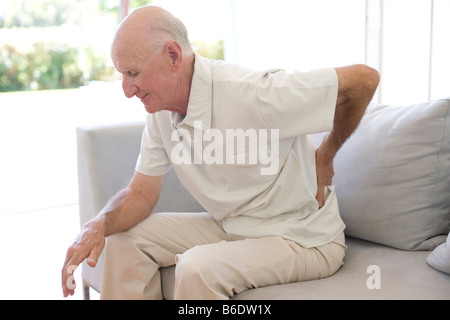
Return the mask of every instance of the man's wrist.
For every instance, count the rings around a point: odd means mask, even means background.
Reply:
[[[86,223],[83,227],[84,229],[89,228],[102,235],[106,237],[107,236],[106,225],[106,218],[104,214],[99,214],[98,216]]]
[[[319,161],[323,163],[332,163],[336,154],[339,149],[339,147],[334,140],[332,131],[331,133],[330,131],[324,138],[322,142],[316,151],[316,161]]]

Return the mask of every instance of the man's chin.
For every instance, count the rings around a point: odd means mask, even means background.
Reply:
[[[161,110],[160,109],[156,108],[153,106],[148,105],[144,105],[145,109],[147,112],[152,114],[157,112]]]

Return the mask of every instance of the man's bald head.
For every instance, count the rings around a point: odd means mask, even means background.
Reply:
[[[188,33],[186,28],[182,22],[169,12],[159,7],[153,6],[144,6],[135,10],[119,25],[114,38],[113,45],[119,41],[135,42],[134,45],[145,46],[152,50],[155,53],[162,51],[166,43],[170,41],[176,41],[181,47],[185,55],[193,53],[192,46],[188,38]]]

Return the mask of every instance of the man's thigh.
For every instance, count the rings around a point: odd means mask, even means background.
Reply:
[[[341,245],[334,242],[318,248],[304,248],[292,241],[275,236],[255,239],[242,239],[234,241],[226,241],[194,247],[183,254],[177,256],[177,276],[181,279],[192,279],[203,278],[210,288],[218,294],[229,297],[246,289],[326,277],[332,274],[341,266],[345,251],[345,245]],[[188,273],[203,273],[195,276]],[[187,269],[187,275],[180,275]]]
[[[161,250],[172,253],[173,257],[177,254],[182,253],[195,246],[218,242],[222,240],[229,240],[228,236],[219,223],[206,212],[163,212],[161,213],[153,213],[134,227],[125,232],[133,238],[138,240],[142,244],[141,248],[145,251],[155,249],[156,246]]]

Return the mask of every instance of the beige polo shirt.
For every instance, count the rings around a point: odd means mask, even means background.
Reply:
[[[333,186],[327,187],[325,205],[319,210],[315,197],[317,190],[315,163],[315,149],[309,134],[327,131],[332,127],[337,96],[338,81],[335,69],[325,69],[304,73],[279,70],[255,71],[221,61],[208,60],[196,54],[188,111],[185,117],[170,111],[163,111],[148,115],[146,128],[143,133],[141,151],[136,167],[137,171],[145,175],[158,176],[167,173],[172,167],[181,182],[213,217],[222,223],[224,229],[227,233],[250,237],[260,237],[278,235],[295,241],[305,247],[319,246],[335,239],[343,230],[345,226],[339,215],[338,204]]]

